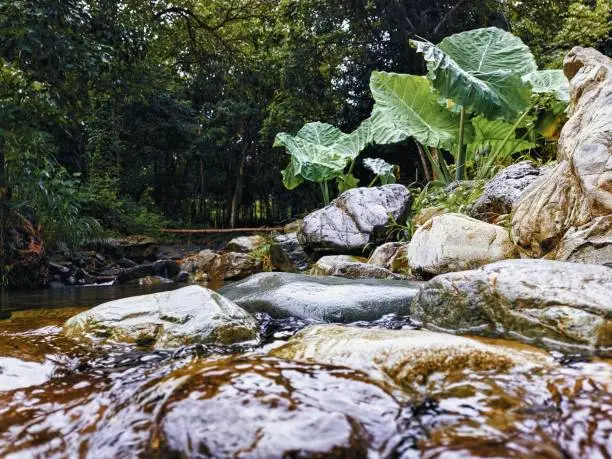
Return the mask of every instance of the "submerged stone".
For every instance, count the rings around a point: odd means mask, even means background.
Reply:
[[[350,322],[362,320],[374,320],[390,313],[401,315],[408,313],[410,303],[416,294],[420,283],[398,280],[359,280],[284,273],[260,273],[240,282],[223,287],[219,292],[250,312],[265,312],[274,317],[285,317],[292,316],[302,319],[310,319],[328,322]]]
[[[213,291],[199,286],[190,286],[171,291],[126,298],[105,303],[77,315],[68,320],[64,326],[65,333],[71,336],[90,336],[115,341],[151,345],[157,348],[170,348],[192,343],[204,343],[227,344],[252,340],[258,338],[258,325],[252,316],[235,304]]]
[[[472,339],[424,330],[388,330],[360,328],[336,325],[317,325],[306,328],[290,339],[288,343],[271,351],[272,356],[293,360],[339,365],[343,365],[373,374],[379,374],[383,379],[392,381],[406,390],[415,391],[433,375],[437,373],[443,374],[465,370],[478,371],[497,371],[504,372],[520,366],[550,365],[552,360],[534,347],[528,351],[518,350],[508,347],[485,344]]]
[[[604,266],[544,260],[507,260],[489,265],[479,269],[441,275],[424,284],[414,301],[411,311],[411,318],[429,328],[440,330],[489,336],[503,336],[549,347],[601,353],[612,357],[612,269]]]

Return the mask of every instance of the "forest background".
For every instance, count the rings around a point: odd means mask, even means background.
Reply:
[[[493,25],[518,35],[532,49],[540,68],[560,68],[564,53],[576,45],[591,46],[611,55],[610,0],[448,0],[0,0],[0,205],[3,215],[18,215],[42,231],[46,244],[77,244],[104,234],[156,233],[161,227],[214,227],[276,225],[297,218],[322,204],[317,186],[308,183],[293,191],[284,188],[280,173],[290,161],[283,148],[272,148],[277,132],[295,132],[309,121],[324,121],[349,132],[370,114],[373,102],[368,86],[372,70],[424,74],[427,66],[408,41],[417,37],[436,43],[449,34]],[[366,157],[379,157],[400,167],[399,181],[405,185],[423,181],[425,176],[415,144],[408,141],[393,145],[369,147],[355,166],[354,175],[367,185],[373,175],[359,163]]]

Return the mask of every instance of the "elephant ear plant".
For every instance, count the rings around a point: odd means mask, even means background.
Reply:
[[[546,131],[539,121],[549,119],[558,120],[568,101],[568,82],[561,70],[538,70],[534,58],[529,49],[517,36],[494,27],[464,32],[445,38],[438,45],[422,40],[412,40],[411,44],[424,56],[428,71],[426,76],[379,72],[372,72],[370,88],[375,102],[371,117],[366,120],[351,134],[345,134],[333,126],[320,123],[307,124],[296,136],[280,133],[274,145],[286,147],[291,156],[291,162],[283,174],[284,183],[290,190],[306,179],[321,183],[327,200],[327,181],[334,178],[346,186],[357,186],[352,171],[357,155],[369,144],[389,144],[412,138],[433,170],[435,177],[445,183],[452,181],[451,168],[445,161],[443,151],[449,152],[453,158],[456,180],[465,180],[468,168],[476,179],[485,179],[492,174],[496,166],[515,154],[536,147],[537,133]],[[348,173],[343,173],[348,164]]]

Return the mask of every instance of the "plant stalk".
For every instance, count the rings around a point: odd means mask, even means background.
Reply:
[[[514,134],[517,128],[522,122],[533,107],[534,106],[529,106],[518,119],[515,123],[512,128],[505,137],[494,153],[489,156],[483,168],[479,170],[478,177],[480,179],[484,179],[486,176],[489,170],[493,165],[497,159],[510,137],[510,136]]]
[[[321,191],[323,196],[324,204],[327,205],[328,205],[330,201],[329,196],[328,184],[327,181],[324,181],[320,183]]]
[[[459,181],[464,180],[465,176],[465,172],[466,150],[464,146],[464,139],[465,117],[465,110],[462,106],[460,113],[460,122],[459,129],[458,148],[457,159],[456,180]]]

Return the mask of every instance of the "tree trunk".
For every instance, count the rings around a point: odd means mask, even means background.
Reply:
[[[238,176],[231,204],[230,225],[231,229],[236,227],[236,221],[242,195],[242,190],[244,179],[244,173],[247,154],[249,147],[250,142],[246,142],[241,152]]]

